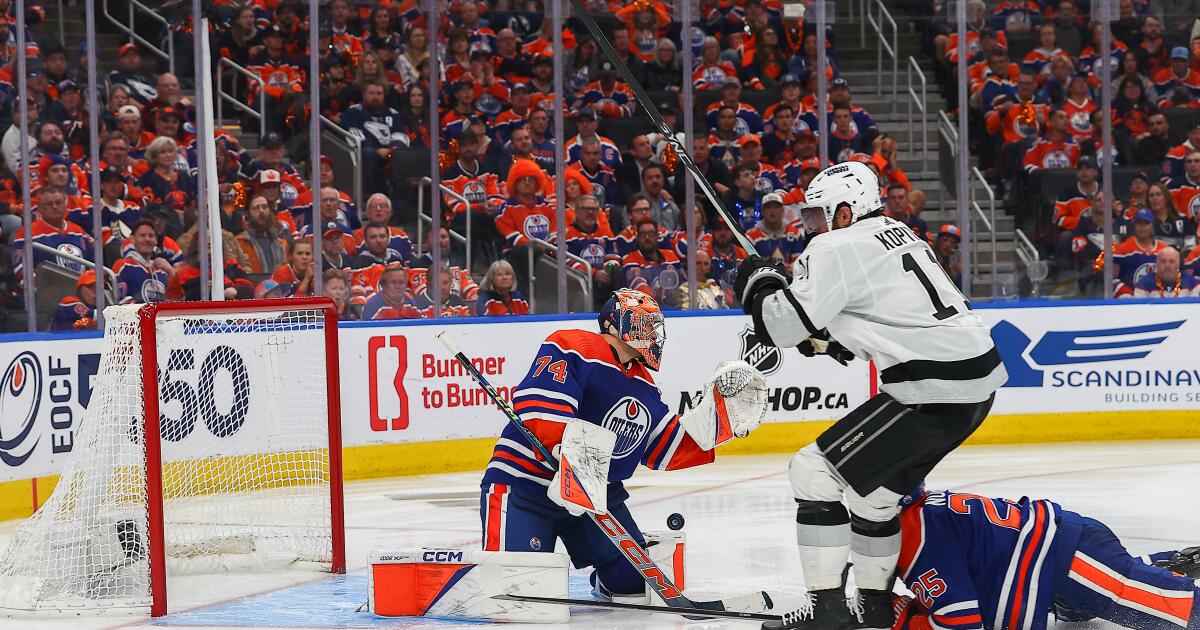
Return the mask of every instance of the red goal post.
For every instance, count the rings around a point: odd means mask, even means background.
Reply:
[[[260,571],[270,568],[345,572],[345,554],[337,313],[333,302],[323,297],[290,299],[114,305],[105,309],[104,347],[91,398],[55,490],[35,514],[17,528],[0,554],[0,616],[126,614],[167,614],[167,575]]]
[[[344,507],[342,469],[340,404],[340,380],[338,362],[337,311],[332,299],[321,297],[255,300],[176,302],[149,303],[138,309],[143,361],[142,378],[145,401],[145,430],[147,436],[160,436],[160,423],[156,321],[160,315],[232,315],[298,309],[320,309],[324,314],[325,369],[329,446],[330,506],[332,554],[330,573],[345,574]],[[165,545],[163,506],[161,439],[147,439],[146,443],[150,578],[152,599],[151,616],[156,617],[167,614]]]

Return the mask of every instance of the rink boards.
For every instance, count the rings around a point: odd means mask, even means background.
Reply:
[[[1192,349],[1200,346],[1199,300],[980,304],[977,313],[991,329],[1011,378],[998,393],[992,415],[971,441],[993,443],[1186,438],[1200,437],[1194,411],[1200,407],[1200,369]],[[446,328],[501,394],[508,397],[534,359],[540,342],[551,332],[565,328],[596,329],[593,315],[493,319],[345,323],[339,330],[344,467],[346,479],[481,469],[505,420],[432,336]],[[721,448],[726,453],[788,452],[800,448],[835,419],[871,396],[875,376],[869,364],[857,360],[845,368],[824,357],[806,359],[794,351],[764,347],[753,337],[749,318],[739,313],[684,313],[669,316],[663,369],[655,376],[669,407],[685,410],[719,362],[742,357],[766,373],[770,387],[767,422],[751,436]],[[47,494],[73,447],[73,438],[89,400],[103,342],[97,333],[13,335],[0,337],[0,506],[0,520],[27,515]]]

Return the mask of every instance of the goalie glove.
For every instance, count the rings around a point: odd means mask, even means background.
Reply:
[[[835,340],[831,339],[827,330],[822,330],[817,334],[811,336],[797,346],[797,350],[806,357],[812,357],[818,354],[826,354],[844,366],[856,356]]]
[[[609,468],[617,437],[615,433],[601,426],[581,420],[570,420],[563,433],[561,445],[554,447],[559,466],[547,490],[547,496],[554,503],[562,507],[574,516],[581,516],[587,512],[602,514],[607,512],[607,497]]]
[[[763,374],[743,360],[720,363],[706,387],[700,401],[692,409],[680,416],[680,424],[697,445],[704,450],[710,450],[737,437],[745,437],[761,424],[767,405],[767,383]]]

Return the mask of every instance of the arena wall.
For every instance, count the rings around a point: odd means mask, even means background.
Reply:
[[[992,415],[968,443],[984,444],[1114,440],[1200,438],[1200,373],[1193,352],[1200,344],[1200,322],[1191,316],[1200,308],[1200,300],[1169,301],[1073,302],[1016,302],[978,305],[978,312],[993,332],[1011,379],[998,393]],[[482,469],[504,420],[432,336],[446,327],[503,395],[520,382],[542,338],[560,328],[595,329],[591,315],[505,319],[345,323],[339,332],[345,478],[353,479]],[[875,376],[871,365],[858,360],[843,368],[827,358],[806,359],[794,351],[762,347],[750,333],[749,318],[738,313],[683,313],[670,316],[664,364],[658,380],[667,403],[683,411],[720,361],[743,357],[766,372],[771,389],[767,422],[748,438],[734,441],[720,450],[725,454],[790,453],[811,440],[835,418],[870,397]],[[0,519],[26,516],[48,496],[73,447],[73,439],[88,404],[103,342],[98,333],[10,335],[0,342]]]

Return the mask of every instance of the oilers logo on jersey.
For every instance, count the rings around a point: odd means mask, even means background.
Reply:
[[[549,219],[540,214],[535,213],[529,215],[525,220],[523,226],[523,232],[529,237],[544,240],[549,239],[550,225]]]
[[[614,449],[614,457],[620,458],[629,454],[641,441],[652,420],[649,410],[642,402],[631,396],[626,396],[618,401],[606,414],[601,423],[603,427],[612,431],[618,436]]]

